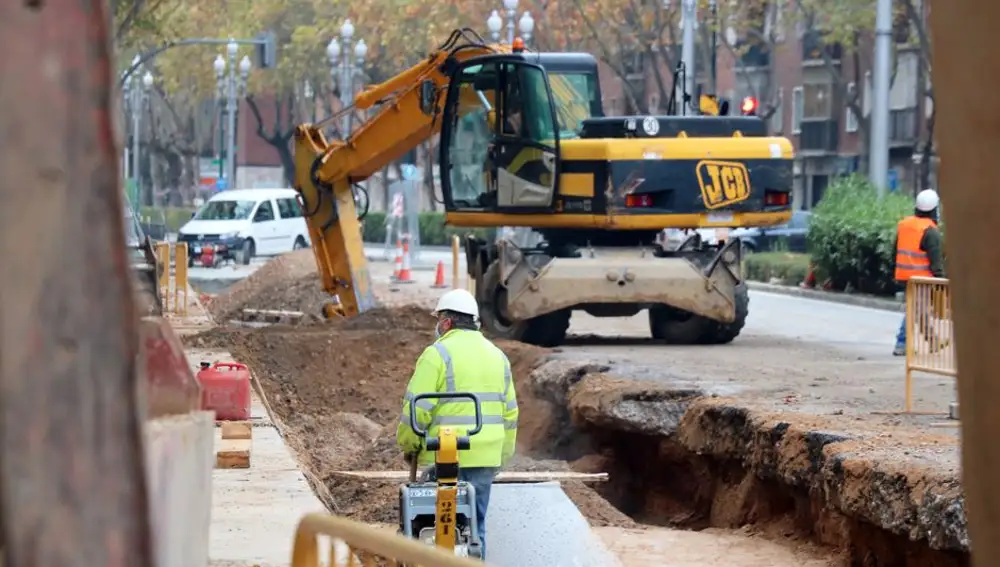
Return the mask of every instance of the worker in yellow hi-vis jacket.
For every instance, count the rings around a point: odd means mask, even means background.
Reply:
[[[504,353],[480,333],[477,322],[479,311],[475,298],[466,290],[456,289],[443,294],[434,312],[438,319],[435,331],[437,340],[423,351],[418,360],[403,400],[402,415],[397,431],[397,443],[409,459],[417,458],[420,467],[432,467],[426,474],[433,481],[434,455],[426,451],[422,439],[410,428],[409,401],[421,393],[470,392],[479,397],[483,419],[482,431],[470,439],[471,448],[459,454],[460,480],[468,482],[475,487],[478,529],[485,560],[486,554],[485,525],[492,481],[499,470],[514,455],[519,410],[509,361]],[[433,400],[423,399],[416,404],[417,422],[428,430],[428,437],[438,436],[439,426],[454,426],[458,435],[463,435],[475,426],[475,406],[470,400]]]

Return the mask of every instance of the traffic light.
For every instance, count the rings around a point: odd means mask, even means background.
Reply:
[[[276,37],[273,31],[268,30],[258,34],[255,38],[256,42],[255,44],[257,60],[256,66],[261,69],[270,69],[275,67],[276,63]]]
[[[750,96],[744,98],[741,104],[741,111],[742,115],[747,116],[756,116],[757,111],[758,107],[758,103],[757,98]]]

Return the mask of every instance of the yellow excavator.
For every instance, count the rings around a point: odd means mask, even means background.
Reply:
[[[739,242],[705,243],[695,234],[674,251],[655,245],[660,230],[768,226],[788,222],[791,212],[793,146],[787,138],[767,136],[765,123],[757,116],[728,116],[728,103],[709,95],[699,97],[701,111],[679,116],[676,108],[689,106],[690,96],[669,103],[672,116],[603,116],[597,59],[587,53],[536,53],[525,50],[522,42],[489,45],[473,30],[459,29],[421,63],[359,94],[354,105],[359,109],[380,108],[345,141],[325,139],[321,125],[299,125],[295,138],[296,183],[324,288],[339,300],[324,307],[326,316],[351,316],[375,306],[355,201],[359,184],[434,135],[440,134],[440,182],[447,224],[463,227],[522,227],[541,238],[535,246],[518,246],[506,237],[490,241],[469,236],[464,245],[468,268],[481,308],[481,324],[495,336],[547,346],[559,345],[565,338],[571,313],[579,309],[597,317],[622,317],[648,310],[652,337],[672,344],[721,344],[733,341],[747,318],[749,298],[741,275]]]

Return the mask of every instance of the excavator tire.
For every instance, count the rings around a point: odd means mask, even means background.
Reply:
[[[567,311],[559,311],[520,321],[507,321],[500,308],[506,300],[507,289],[500,283],[500,267],[498,262],[494,262],[487,269],[482,278],[482,287],[484,299],[480,301],[480,316],[483,327],[494,337],[546,347],[558,346],[564,342],[568,330],[571,312]]]
[[[712,320],[684,311],[667,306],[656,306],[649,309],[649,324],[652,337],[667,344],[678,345],[688,345],[701,344],[703,336],[707,334],[714,323]]]
[[[709,331],[705,336],[703,341],[707,344],[727,344],[732,342],[741,332],[746,322],[749,312],[749,295],[747,285],[741,284],[736,287],[734,295],[735,303],[735,318],[733,322],[729,323],[722,323],[716,322],[710,327]]]
[[[667,306],[657,306],[649,309],[649,322],[652,338],[674,345],[723,344],[731,343],[740,333],[748,315],[749,299],[748,290],[744,283],[735,288],[735,320],[730,323],[722,323]]]

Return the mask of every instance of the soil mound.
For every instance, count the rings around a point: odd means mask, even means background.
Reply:
[[[319,313],[323,304],[329,300],[329,295],[322,290],[316,271],[314,255],[312,249],[303,249],[273,258],[248,277],[239,281],[211,300],[207,307],[215,321],[222,322],[238,317],[241,309],[266,309],[302,311],[308,313]]]

